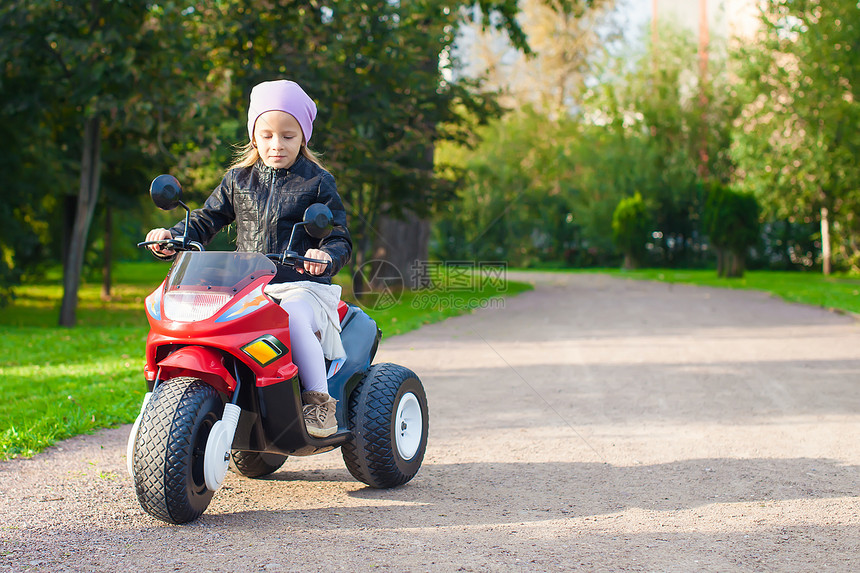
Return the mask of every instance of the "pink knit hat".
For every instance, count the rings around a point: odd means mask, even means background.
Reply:
[[[248,128],[249,136],[252,142],[255,124],[260,115],[268,111],[283,111],[293,116],[298,122],[303,132],[305,145],[310,141],[313,127],[313,122],[316,116],[317,110],[315,103],[296,82],[286,80],[277,80],[258,84],[251,90],[248,117]]]

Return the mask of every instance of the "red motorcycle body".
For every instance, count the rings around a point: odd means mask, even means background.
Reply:
[[[263,291],[275,274],[275,264],[258,253],[181,252],[163,284],[145,299],[150,328],[146,348],[145,378],[150,389],[160,382],[178,377],[195,377],[218,390],[225,402],[235,402],[242,410],[232,449],[290,455],[307,455],[335,448],[351,437],[342,407],[338,411],[338,432],[327,438],[315,438],[307,434],[303,421],[299,372],[291,359],[288,314]],[[344,404],[372,362],[382,334],[374,322],[360,308],[342,303],[338,309],[342,327],[341,336],[348,357],[329,369],[329,393]]]

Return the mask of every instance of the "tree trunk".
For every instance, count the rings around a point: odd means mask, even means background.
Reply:
[[[80,185],[74,226],[68,252],[63,281],[64,290],[59,320],[59,326],[71,327],[75,326],[79,286],[88,232],[98,197],[100,177],[100,118],[92,117],[86,121],[84,135]]]
[[[396,267],[402,278],[404,287],[414,289],[420,287],[420,265],[428,260],[428,247],[430,232],[430,224],[428,220],[422,219],[410,211],[406,213],[406,218],[401,220],[386,216],[379,217],[377,228],[378,234],[375,241],[374,259],[383,260]]]
[[[63,267],[63,275],[65,276],[66,267],[69,257],[69,247],[73,233],[78,199],[77,195],[64,194],[62,198],[63,200],[63,211],[62,218],[63,222],[61,244],[61,260]]]
[[[101,299],[104,301],[111,301],[111,296],[112,277],[111,274],[112,246],[113,233],[112,232],[112,210],[110,205],[106,203],[105,208],[104,247],[103,258],[103,263]]]
[[[746,268],[746,255],[743,251],[739,253],[734,251],[726,250],[723,253],[723,274],[719,276],[729,279],[738,279],[744,276],[744,271]]]
[[[626,252],[624,256],[622,268],[625,270],[635,270],[637,267],[636,260],[632,253]]]
[[[829,210],[825,207],[821,207],[820,214],[822,254],[822,269],[825,276],[830,275],[832,271],[831,266],[831,249],[829,227]]]
[[[741,252],[735,252],[729,251],[726,262],[727,269],[725,273],[726,278],[742,278],[745,270],[745,253]]]
[[[726,274],[726,253],[725,249],[721,248],[716,248],[717,264],[717,274],[718,278],[723,278]]]

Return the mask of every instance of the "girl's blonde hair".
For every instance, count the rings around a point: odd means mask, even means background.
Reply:
[[[259,152],[251,141],[242,146],[237,146],[236,153],[236,157],[234,161],[227,169],[227,171],[237,168],[243,168],[252,167],[260,158]],[[326,169],[325,168],[319,156],[305,145],[302,145],[300,149],[300,155],[312,162],[322,169]]]

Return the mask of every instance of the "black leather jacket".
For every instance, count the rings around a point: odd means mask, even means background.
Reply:
[[[331,209],[336,227],[331,234],[323,239],[312,238],[301,226],[297,229],[291,248],[302,256],[309,248],[316,248],[330,254],[333,263],[323,276],[315,276],[278,265],[278,272],[273,282],[309,280],[330,285],[332,277],[349,261],[353,245],[346,225],[346,213],[332,175],[301,155],[290,168],[272,168],[259,161],[253,167],[230,170],[202,207],[191,212],[187,237],[206,245],[224,227],[235,221],[237,232],[237,250],[244,252],[281,253],[287,249],[293,225],[301,221],[306,208],[313,203],[323,203]],[[182,236],[185,230],[184,220],[168,230],[173,237]]]

